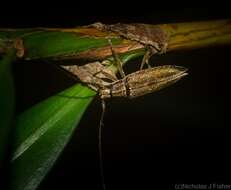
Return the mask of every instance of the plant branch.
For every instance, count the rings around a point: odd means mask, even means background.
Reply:
[[[135,50],[143,50],[146,48],[142,44],[132,40],[126,39],[118,34],[108,31],[103,31],[91,26],[82,26],[80,27],[67,29],[57,28],[44,28],[22,29],[4,29],[0,30],[0,39],[9,38],[19,38],[23,39],[25,52],[24,59],[30,59],[51,58],[57,60],[88,60],[86,61],[102,60],[111,55],[110,47],[107,40],[109,35],[112,40],[113,47],[116,53],[122,54],[132,52]],[[195,22],[154,25],[148,25],[151,27],[159,27],[168,35],[168,41],[167,52],[171,51],[175,51],[205,47],[231,44],[231,22],[230,18],[225,20],[216,20]]]

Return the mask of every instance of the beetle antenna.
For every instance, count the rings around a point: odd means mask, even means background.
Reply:
[[[103,162],[102,147],[102,128],[104,124],[103,123],[104,116],[106,107],[105,100],[102,99],[101,101],[102,105],[102,111],[100,121],[99,127],[98,140],[99,157],[100,167],[101,176],[101,180],[103,188],[103,190],[106,190],[105,180],[104,177]]]

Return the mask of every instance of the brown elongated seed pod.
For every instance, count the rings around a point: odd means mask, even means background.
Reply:
[[[120,80],[118,80],[106,86],[102,89],[99,90],[99,94],[102,99],[110,98],[115,97],[124,97],[133,98],[137,97],[154,92],[171,85],[176,82],[183,77],[187,75],[186,70],[187,72],[187,69],[183,67],[170,65],[165,65],[167,66],[161,66],[147,69],[138,71],[130,74],[128,75],[124,78]]]

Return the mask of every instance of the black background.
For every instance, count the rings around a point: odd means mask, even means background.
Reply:
[[[170,53],[152,59],[152,65],[175,64],[189,68],[189,75],[174,85],[162,91],[132,100],[122,99],[111,100],[107,102],[107,110],[104,122],[103,137],[103,150],[104,170],[107,189],[174,189],[176,184],[189,184],[230,183],[230,128],[227,116],[229,83],[230,46],[217,47]],[[82,4],[76,2],[71,4],[67,2],[56,2],[48,4],[44,2],[33,2],[22,4],[18,2],[13,8],[9,4],[1,13],[0,27],[71,27],[88,24],[98,21],[105,23],[128,22],[140,22],[153,24],[230,18],[229,7],[221,1],[215,3],[209,2],[202,5],[201,2],[189,1],[183,3],[169,2],[129,2],[125,7],[124,2],[112,1],[98,3],[89,1]],[[38,190],[53,189],[102,189],[101,185],[97,143],[98,133],[98,125],[101,112],[100,99],[96,98],[87,111],[69,143],[47,177],[40,186]],[[49,96],[66,88],[75,82],[59,71],[51,65],[35,62],[15,66],[14,71],[17,96],[17,114]],[[126,66],[127,71],[137,69],[140,59]]]

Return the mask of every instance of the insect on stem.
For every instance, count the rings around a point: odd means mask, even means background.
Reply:
[[[148,62],[151,56],[155,54],[160,54],[165,53],[168,45],[169,37],[167,33],[160,26],[156,25],[155,26],[147,24],[135,23],[131,23],[127,24],[123,23],[119,23],[110,25],[103,24],[103,23],[98,22],[91,25],[91,26],[97,29],[102,31],[111,32],[115,33],[123,38],[133,41],[135,41],[141,44],[145,47],[146,51],[146,52],[143,58],[140,68],[143,69],[144,64],[146,63],[149,68],[149,64]]]
[[[158,91],[162,89],[175,83],[183,77],[187,75],[187,69],[183,67],[171,65],[160,66],[137,71],[126,76],[121,72],[122,79],[117,79],[115,75],[108,68],[104,66],[99,62],[95,62],[80,66],[75,66],[71,72],[77,76],[80,80],[94,90],[98,91],[100,97],[102,102],[102,112],[99,125],[99,131],[98,135],[99,139],[98,144],[99,152],[99,156],[101,175],[102,185],[104,190],[106,189],[103,166],[102,151],[102,133],[103,121],[105,113],[106,106],[105,99],[116,97],[134,98]],[[114,51],[111,44],[112,53],[118,65],[118,70],[122,69],[122,65],[118,57]],[[110,79],[112,82],[107,81]]]

